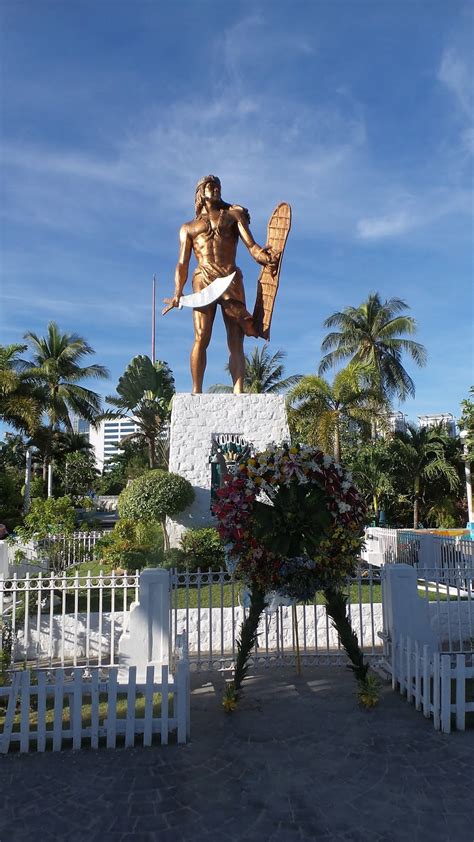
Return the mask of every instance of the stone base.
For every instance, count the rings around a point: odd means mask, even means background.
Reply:
[[[188,479],[195,491],[195,502],[175,519],[167,519],[171,546],[179,546],[180,537],[187,528],[200,528],[215,523],[210,511],[211,468],[210,461],[212,434],[239,434],[259,452],[272,442],[279,444],[290,439],[286,411],[285,400],[282,396],[263,394],[207,394],[195,395],[179,393],[174,396],[171,417],[169,470]]]

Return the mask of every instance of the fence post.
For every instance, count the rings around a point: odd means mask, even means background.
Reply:
[[[433,654],[433,712],[434,726],[436,730],[440,730],[441,699],[440,698],[440,655],[438,651]]]
[[[443,733],[450,733],[451,729],[451,656],[447,654],[441,656],[441,725]]]
[[[406,646],[406,690],[407,702],[412,702],[412,649],[411,645],[412,643],[410,637],[407,637]]]
[[[423,649],[423,713],[426,718],[430,718],[431,712],[431,659],[428,645],[424,644]]]
[[[14,672],[13,679],[8,699],[8,704],[4,722],[3,735],[0,735],[0,749],[1,753],[6,754],[9,749],[14,717],[17,705],[17,701],[22,675],[23,674],[19,671]]]
[[[397,649],[399,642],[397,638],[393,637],[392,641],[391,654],[391,663],[392,685],[392,690],[396,690],[397,680]]]
[[[132,604],[129,617],[129,627],[122,634],[119,640],[119,665],[122,672],[127,666],[136,665],[139,683],[145,682],[146,665],[152,663],[159,667],[163,664],[168,664],[169,652],[169,574],[167,570],[146,568],[140,575],[139,601]]]
[[[404,644],[405,638],[402,636],[400,636],[399,641],[399,657],[398,672],[399,686],[400,694],[403,695],[405,691],[405,675],[404,648]]]
[[[464,654],[458,654],[456,657],[456,670],[455,674],[456,690],[455,698],[456,702],[456,728],[459,730],[465,730],[466,696],[466,660]]]
[[[178,743],[185,743],[188,730],[188,701],[187,697],[188,693],[188,680],[189,664],[187,660],[181,659],[177,661],[176,671],[177,693],[177,739]]]

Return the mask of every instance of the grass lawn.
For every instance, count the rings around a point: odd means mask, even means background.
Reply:
[[[52,696],[48,696],[46,702],[46,730],[52,732],[54,717],[54,700]],[[127,702],[126,693],[122,694],[118,693],[117,698],[117,719],[125,719],[127,714]],[[103,724],[107,717],[108,711],[107,694],[99,694],[99,725]],[[68,699],[66,697],[63,702],[63,713],[62,717],[63,729],[67,730],[71,725],[71,712]],[[145,713],[145,698],[143,694],[137,694],[135,706],[135,718],[143,718]],[[91,702],[82,704],[82,727],[87,729],[91,724]],[[161,714],[162,695],[156,692],[153,697],[153,718],[159,718]],[[36,726],[38,722],[37,710],[31,709],[30,714],[30,726]],[[14,717],[13,731],[20,731],[20,711],[18,710]],[[171,694],[169,704],[173,698]]]
[[[236,582],[232,584],[201,584],[200,589],[194,585],[177,587],[171,594],[171,604],[173,608],[198,608],[207,609],[211,606],[217,608],[221,606],[230,607],[234,604],[239,606],[239,597],[243,587],[242,583]],[[68,570],[67,580],[71,590],[67,591],[65,611],[69,614],[75,613],[75,593],[73,587],[73,576],[77,572],[81,578],[87,576],[90,571],[91,577],[97,577],[101,571],[106,575],[112,574],[112,565],[107,566],[96,562],[89,562]],[[349,594],[351,605],[378,603],[382,602],[381,586],[378,582],[370,584],[369,579],[363,578],[360,585],[352,583]],[[114,611],[119,612],[123,610],[125,600],[127,609],[135,598],[135,587],[125,588],[120,586],[115,589]],[[91,587],[89,599],[91,613],[99,611],[100,599],[99,587]],[[449,598],[446,593],[426,592],[424,587],[419,587],[419,594],[431,601],[445,601]],[[78,613],[86,612],[88,605],[87,589],[81,586],[78,590]],[[106,585],[102,592],[102,611],[109,612],[112,606],[111,591]],[[17,625],[24,615],[24,597],[19,593],[17,601]],[[29,615],[35,615],[37,611],[36,594],[30,594],[29,607]],[[42,595],[46,600],[42,613],[49,613],[49,596],[46,587]],[[62,603],[54,605],[53,614],[62,614]],[[318,593],[316,599],[317,605],[323,605],[325,601],[322,593]],[[450,599],[458,600],[454,589]],[[61,598],[61,592],[57,589],[56,596]]]

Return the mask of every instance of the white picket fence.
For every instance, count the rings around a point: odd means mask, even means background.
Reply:
[[[125,678],[117,667],[104,668],[36,670],[13,671],[11,686],[0,687],[0,704],[5,699],[7,703],[3,732],[0,736],[0,752],[6,754],[14,745],[23,753],[31,751],[44,752],[47,746],[58,752],[67,744],[78,750],[86,746],[97,749],[102,738],[108,748],[116,748],[118,738],[124,738],[125,747],[137,745],[150,746],[155,735],[160,735],[161,744],[167,744],[170,733],[176,731],[178,743],[185,743],[190,735],[190,716],[189,663],[185,659],[177,661],[174,676],[169,674],[167,666],[147,666],[145,683],[137,683],[136,666],[127,668]],[[153,711],[157,693],[161,695],[159,716]],[[119,705],[124,696],[127,705]],[[137,713],[137,703],[142,707]]]
[[[48,569],[55,572],[60,572],[74,565],[90,562],[94,559],[94,549],[97,542],[105,533],[101,531],[77,531],[67,535],[50,535],[40,541],[32,541],[24,542],[19,539],[8,543],[8,558],[10,573],[14,572],[16,567],[18,575],[24,575],[24,570],[33,574],[36,569]]]
[[[432,652],[427,645],[422,646],[408,637],[400,636],[392,644],[391,659],[392,689],[399,688],[401,694],[406,695],[408,702],[414,703],[417,710],[422,710],[426,718],[433,717],[434,728],[447,733],[451,733],[451,718],[455,717],[455,725],[458,730],[464,730],[466,725],[466,713],[474,713],[474,662],[472,653]]]

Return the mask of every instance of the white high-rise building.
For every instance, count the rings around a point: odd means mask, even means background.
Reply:
[[[86,420],[75,414],[71,414],[71,423],[73,432],[79,434],[88,435],[90,428],[90,423]]]
[[[376,421],[377,432],[382,437],[398,432],[406,432],[406,417],[401,411],[395,411],[391,413],[388,413]]]
[[[103,473],[104,467],[108,460],[118,452],[118,444],[124,438],[139,429],[138,425],[134,420],[127,417],[120,417],[120,418],[101,421],[96,428],[91,426],[89,432],[89,440],[94,449],[96,461],[96,465],[99,471]]]
[[[438,426],[443,426],[451,437],[456,437],[456,423],[454,417],[451,413],[440,413],[438,414],[431,414],[418,416],[419,426],[422,428],[430,428]]]

